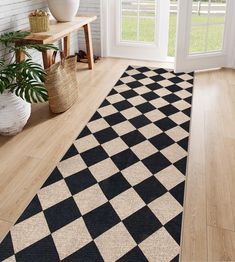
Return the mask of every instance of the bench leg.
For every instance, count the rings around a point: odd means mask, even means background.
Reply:
[[[42,55],[44,68],[45,69],[49,68],[52,64],[53,63],[52,60],[52,51],[50,50],[44,50],[46,51],[42,51]]]
[[[71,56],[70,55],[70,44],[71,46],[70,42],[71,44],[71,39],[70,34],[64,37],[64,51],[65,57]]]
[[[86,24],[85,26],[84,24],[84,29],[86,44],[87,53],[88,63],[89,69],[93,69],[94,65],[94,61],[93,50],[92,42],[91,31],[90,24]]]
[[[25,60],[25,53],[23,52],[19,49],[18,48],[16,52],[16,56],[15,59],[16,57],[16,62],[19,63]],[[18,46],[16,43],[16,48]]]

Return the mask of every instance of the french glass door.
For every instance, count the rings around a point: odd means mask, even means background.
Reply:
[[[163,60],[167,57],[168,37],[169,12],[170,0],[109,0],[107,3],[107,17],[108,25],[107,29],[108,33],[107,49],[106,56],[150,60]]]
[[[228,58],[230,50],[229,47],[229,40],[232,32],[231,19],[235,9],[234,0],[178,0],[178,22],[175,68],[175,72],[199,70],[221,67],[226,67],[228,63]]]

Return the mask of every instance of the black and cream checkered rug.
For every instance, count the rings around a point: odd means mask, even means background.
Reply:
[[[115,261],[151,262],[172,261],[178,261],[180,250],[180,241],[186,168],[193,81],[193,73],[174,74],[171,70],[129,66],[115,86],[42,187],[3,241],[0,246],[0,260],[30,262],[80,261],[84,262]]]

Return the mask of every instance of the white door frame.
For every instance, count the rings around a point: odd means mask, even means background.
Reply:
[[[108,1],[110,0],[100,0],[100,25],[101,31],[100,29],[101,41],[101,56],[103,57],[107,57],[109,52],[108,47],[108,36],[109,26],[107,22],[108,20]]]
[[[111,0],[100,0],[101,18],[101,55],[104,57],[112,56],[113,57],[120,57],[119,53],[115,50],[115,46],[119,46],[117,48],[123,52],[123,57],[131,59],[136,59],[136,54],[138,54],[138,59],[142,60],[148,60],[156,61],[156,58],[152,55],[155,48],[156,51],[156,44],[140,43],[134,43],[130,45],[133,47],[128,51],[124,49],[131,44],[128,43],[118,43],[117,39],[117,35],[110,33],[110,24],[106,21],[109,21],[109,5]],[[157,30],[163,38],[165,42],[165,46],[162,45],[163,52],[159,52],[157,61],[174,62],[172,58],[167,57],[168,43],[168,32],[165,32],[161,26],[157,22]],[[165,16],[159,12],[159,17],[156,19],[164,19],[164,25],[169,28],[169,17]],[[141,46],[146,46],[146,52],[142,56],[137,52]],[[111,50],[109,41],[115,41],[112,45],[114,48]],[[116,26],[119,26],[119,22],[115,20]],[[160,56],[164,52],[167,56]],[[158,8],[161,8],[161,5],[159,4]],[[118,27],[116,32],[119,33]],[[159,39],[157,39],[158,43],[159,46]],[[146,59],[146,55],[148,58]]]
[[[224,37],[224,44],[222,52],[216,52],[197,54],[193,55],[189,55],[190,34],[191,30],[191,23],[192,5],[191,0],[179,0],[178,7],[177,32],[176,47],[175,72],[189,71],[209,69],[217,67],[225,67],[230,65],[231,63],[230,59],[234,49],[234,31],[235,27],[234,24],[235,20],[233,17],[231,10],[235,10],[235,0],[227,0],[227,10]],[[230,40],[232,36],[232,42]]]

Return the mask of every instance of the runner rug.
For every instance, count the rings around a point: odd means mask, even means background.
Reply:
[[[39,191],[0,245],[0,260],[27,262],[33,262],[80,261],[84,262],[115,261],[131,261],[135,262],[150,261],[179,261],[185,179],[193,82],[193,73],[174,74],[171,70],[129,66],[125,72],[86,126],[72,145]]]

